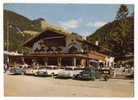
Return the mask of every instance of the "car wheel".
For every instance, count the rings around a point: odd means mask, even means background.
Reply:
[[[21,75],[25,75],[25,72],[22,72]]]
[[[56,73],[53,73],[51,74],[54,79],[55,74]]]
[[[91,79],[93,81],[95,81],[96,77],[94,76],[92,76]]]
[[[109,77],[108,76],[104,76],[104,80],[107,81],[109,80]]]
[[[76,75],[74,75],[73,74],[72,79],[75,79],[76,77]]]

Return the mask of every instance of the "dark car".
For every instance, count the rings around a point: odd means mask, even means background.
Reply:
[[[130,68],[129,73],[128,73],[124,76],[129,79],[134,79],[134,71],[135,70],[131,69]]]
[[[106,81],[110,78],[111,74],[111,70],[108,68],[102,68],[104,69],[100,69],[99,71],[101,75],[100,74],[101,77],[100,78],[104,79]]]
[[[18,66],[16,67],[14,67],[10,68],[9,73],[12,74],[21,74],[19,75],[24,74],[24,72],[27,68],[26,67]]]
[[[94,81],[95,79],[99,79],[103,78],[106,82],[109,78],[108,77],[109,72],[104,70],[99,70],[95,67],[91,66],[91,67],[84,68],[86,69],[79,74],[75,76],[75,79],[88,80],[93,80]]]
[[[130,79],[134,79],[134,73],[132,74],[126,75],[126,78]]]

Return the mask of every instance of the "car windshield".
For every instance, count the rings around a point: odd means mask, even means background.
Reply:
[[[92,71],[90,72],[95,71],[95,68],[93,67],[89,67],[84,69],[86,70],[84,71]]]
[[[71,68],[65,68],[65,70],[74,70]]]
[[[41,67],[38,69],[46,69],[46,67]]]
[[[29,68],[34,70],[38,68]]]
[[[88,69],[86,69],[82,72],[90,72],[90,70]]]
[[[54,69],[51,67],[46,67],[46,69]]]
[[[56,66],[48,66],[45,68],[50,69],[58,69],[58,67]]]
[[[91,69],[89,68],[85,68],[85,71],[89,71]]]

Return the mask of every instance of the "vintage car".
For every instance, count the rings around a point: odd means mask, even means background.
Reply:
[[[57,77],[60,78],[75,78],[73,77],[79,74],[79,73],[83,71],[83,69],[81,68],[70,67],[66,67],[62,69],[60,69],[60,71],[58,73]]]
[[[111,72],[110,68],[103,68],[97,71],[101,72],[100,73],[100,78],[106,81],[109,80],[110,76],[111,78]]]
[[[30,67],[32,68],[27,68],[29,69],[25,70],[24,74],[27,75],[35,75],[35,74],[38,70],[38,68],[36,68]]]
[[[9,74],[20,74],[18,75],[24,74],[24,73],[27,68],[28,67],[18,66],[14,66],[16,67],[11,67],[9,70]]]
[[[48,68],[41,66],[43,67],[39,67],[38,70],[33,74],[36,76],[48,76],[47,69]]]
[[[79,74],[74,77],[74,79],[87,80],[93,80],[94,81],[96,79],[104,79],[106,81],[109,79],[110,71],[111,70],[103,69],[98,70],[96,67],[92,66],[90,67],[86,67],[84,71],[83,71]]]
[[[125,77],[129,79],[134,79],[134,69],[130,68],[132,69],[129,69],[127,74],[125,74]]]
[[[134,79],[134,73],[132,73],[125,76],[125,77],[129,79]]]
[[[48,65],[47,67],[46,65],[47,74],[50,75],[54,76],[58,74],[59,70],[59,67],[54,65]]]

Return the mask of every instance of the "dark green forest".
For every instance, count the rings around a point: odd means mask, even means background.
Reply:
[[[134,13],[130,14],[129,13],[129,12],[126,5],[121,5],[116,15],[116,17],[114,21],[108,23],[102,27],[97,30],[89,36],[88,35],[87,40],[91,41],[93,44],[95,41],[99,41],[99,46],[106,48],[112,51],[111,55],[115,57],[116,57],[116,61],[119,63],[121,62],[125,63],[129,63],[133,64],[134,58]]]

